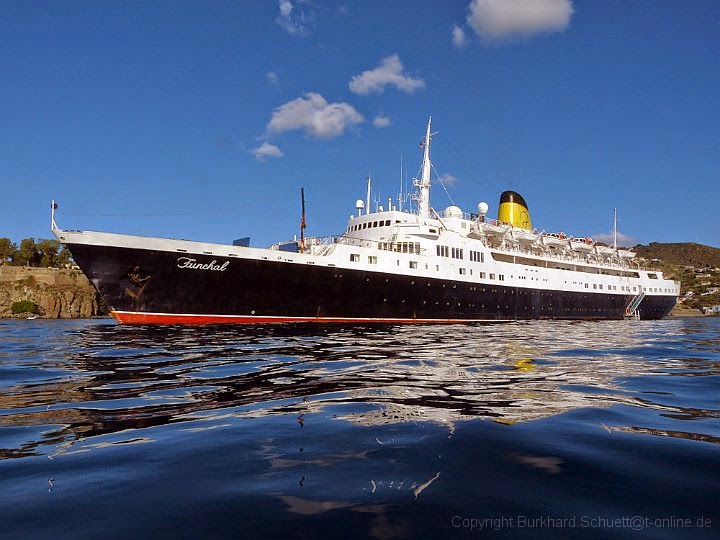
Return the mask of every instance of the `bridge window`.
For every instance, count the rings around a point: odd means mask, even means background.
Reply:
[[[360,260],[360,255],[358,254],[350,254],[350,261],[353,262],[359,262]]]

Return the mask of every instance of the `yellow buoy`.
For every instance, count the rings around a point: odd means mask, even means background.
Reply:
[[[523,197],[519,194],[513,191],[506,191],[501,194],[498,215],[498,221],[511,224],[513,227],[532,230],[531,222],[528,207]]]

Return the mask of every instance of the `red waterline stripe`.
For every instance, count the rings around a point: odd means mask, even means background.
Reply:
[[[151,313],[116,311],[110,312],[120,324],[146,324],[179,325],[228,324],[257,324],[280,323],[381,323],[408,324],[437,324],[483,322],[504,322],[504,320],[490,319],[418,319],[396,318],[355,318],[333,317],[307,317],[226,315],[169,314],[161,313]]]

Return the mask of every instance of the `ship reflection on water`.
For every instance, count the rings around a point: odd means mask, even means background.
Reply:
[[[471,518],[600,516],[609,519],[630,515],[711,519],[715,526],[720,485],[711,471],[720,469],[720,403],[716,389],[720,374],[720,325],[715,321],[669,320],[658,321],[544,322],[447,326],[380,326],[132,327],[93,321],[0,321],[0,504],[4,538],[40,539],[213,538],[311,538],[336,536],[341,529],[345,538],[446,538],[469,532],[461,525]],[[588,530],[527,529],[525,537],[587,537]],[[588,531],[597,539],[615,535],[616,529]]]
[[[699,360],[644,354],[645,336],[653,322],[638,324],[618,321],[599,323],[565,322],[523,322],[493,325],[346,327],[338,326],[178,327],[128,327],[100,324],[82,326],[63,333],[28,368],[45,370],[55,376],[17,381],[0,395],[0,427],[38,426],[37,437],[0,450],[0,459],[56,452],[78,440],[116,432],[190,421],[196,433],[233,420],[291,414],[299,426],[318,418],[361,426],[385,426],[408,422],[431,422],[453,433],[459,422],[481,418],[508,425],[548,417],[583,407],[604,408],[616,403],[644,407],[648,397],[625,389],[618,381],[664,371],[677,372],[688,368],[697,369]],[[668,414],[703,417],[703,411],[664,405]],[[151,442],[140,434],[125,441],[132,443]],[[670,332],[687,330],[664,323]],[[607,430],[633,428],[604,426]]]

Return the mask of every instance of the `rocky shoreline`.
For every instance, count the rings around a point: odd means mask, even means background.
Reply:
[[[12,307],[14,303],[25,301],[37,306],[37,314],[40,318],[57,319],[87,318],[105,315],[101,300],[91,283],[80,270],[51,268],[21,267],[2,265],[0,269],[0,318],[25,318],[29,315],[13,313]]]

